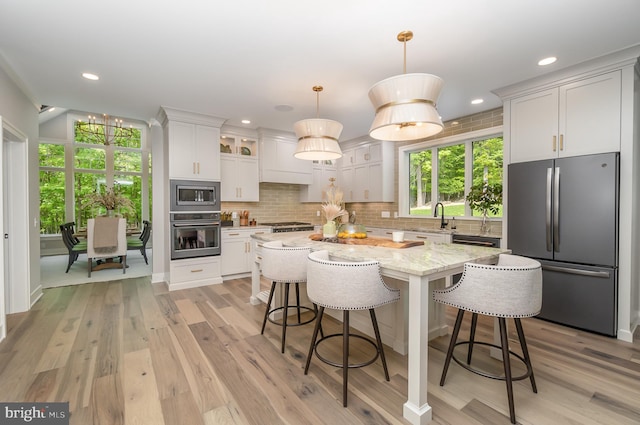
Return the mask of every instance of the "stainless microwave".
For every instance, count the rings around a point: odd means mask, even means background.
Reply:
[[[203,211],[210,212],[220,212],[220,182],[180,180],[170,180],[170,211],[186,211],[199,212]]]

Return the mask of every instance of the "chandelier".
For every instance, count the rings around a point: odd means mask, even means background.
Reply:
[[[316,113],[317,117],[314,119],[307,119],[299,121],[294,124],[294,130],[298,139],[298,143],[294,157],[305,160],[330,160],[342,157],[342,152],[338,143],[343,125],[337,121],[318,118],[319,114],[319,92],[323,90],[323,86],[315,86],[311,89],[316,92],[317,103],[316,108]]]
[[[130,138],[134,137],[134,130],[132,126],[127,127],[123,127],[123,120],[121,119],[111,117],[107,114],[103,114],[102,122],[96,121],[96,116],[88,115],[88,123],[80,120],[76,123],[75,130],[77,135],[81,135],[85,138],[92,139],[99,142],[103,142],[106,146],[112,144],[116,138]]]
[[[406,42],[413,38],[413,33],[409,31],[404,31],[398,34],[397,39],[404,43],[404,73],[381,81],[372,86],[369,92],[369,98],[375,109],[375,117],[370,129],[370,136],[375,139],[393,141],[408,141],[422,139],[439,133],[444,127],[435,105],[443,84],[443,80],[435,75],[420,73],[406,74]]]

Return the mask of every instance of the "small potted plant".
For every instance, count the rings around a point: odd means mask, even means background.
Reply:
[[[83,204],[83,208],[92,208],[101,207],[106,209],[108,217],[114,215],[116,210],[127,213],[134,213],[134,207],[132,201],[121,193],[119,185],[115,185],[108,188],[103,192],[99,190],[93,193],[89,194]]]
[[[494,184],[490,184],[486,181],[480,184],[473,185],[466,197],[466,200],[469,204],[472,210],[478,211],[482,214],[481,233],[488,233],[488,227],[487,216],[489,212],[497,214],[502,203],[502,197],[503,189],[502,184],[498,183]]]

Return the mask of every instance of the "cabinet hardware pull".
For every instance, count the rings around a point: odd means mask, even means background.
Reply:
[[[370,155],[371,154],[367,153],[364,155],[364,159],[367,161],[371,160],[370,159]]]
[[[198,161],[197,166],[197,170],[198,170],[197,174],[200,174],[200,164]]]
[[[240,234],[238,233],[229,233],[229,236],[237,236]]]
[[[194,162],[192,163],[193,167],[193,174],[196,174],[196,162]]]
[[[428,237],[424,236],[416,235],[416,238],[419,239],[428,239]]]
[[[255,257],[259,260],[262,260],[262,257],[260,256]]]
[[[262,231],[258,232],[253,233],[255,234],[264,234],[264,232]]]
[[[563,149],[563,134],[560,134],[559,141],[559,150],[562,151]]]
[[[204,270],[202,269],[194,269],[196,270],[191,270],[191,273],[196,273],[201,272]]]
[[[552,145],[553,152],[556,152],[556,137],[554,134],[553,138]]]
[[[242,188],[240,188],[242,187],[238,188],[240,196],[238,197],[242,198]]]

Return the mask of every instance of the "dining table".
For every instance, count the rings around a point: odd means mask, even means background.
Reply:
[[[508,249],[425,241],[422,245],[399,248],[359,244],[336,243],[332,241],[318,241],[315,232],[290,232],[288,233],[264,233],[252,235],[256,253],[252,266],[252,294],[249,302],[256,305],[263,302],[259,297],[261,291],[260,274],[260,245],[268,241],[281,240],[284,246],[308,246],[313,250],[327,250],[332,259],[340,261],[364,261],[375,260],[379,262],[381,275],[403,282],[405,287],[400,290],[406,292],[405,300],[407,312],[403,316],[407,322],[407,333],[404,337],[407,345],[406,353],[408,364],[407,378],[408,382],[407,400],[403,405],[403,416],[412,425],[424,425],[432,420],[432,409],[427,400],[428,382],[428,344],[430,337],[445,335],[448,331],[443,307],[440,314],[430,314],[430,308],[438,308],[433,305],[431,291],[434,285],[450,284],[452,276],[462,272],[465,263],[470,262],[488,264],[496,264],[500,253],[510,253]],[[438,323],[429,323],[430,317]],[[437,330],[434,336],[433,329]]]

